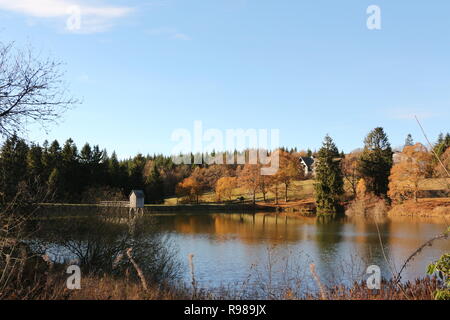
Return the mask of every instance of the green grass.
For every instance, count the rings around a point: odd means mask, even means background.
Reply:
[[[301,200],[314,197],[314,180],[305,180],[303,181],[294,181],[290,187],[288,191],[288,200]],[[216,197],[214,192],[206,192],[199,197],[199,202],[204,203],[216,203]],[[252,200],[252,196],[242,188],[236,188],[233,192],[233,200],[241,196],[242,196],[248,201]],[[177,197],[165,198],[165,205],[177,205]],[[284,200],[284,185],[279,185],[279,200],[282,201]],[[266,196],[267,201],[271,202],[275,202],[275,197],[273,193],[269,192]],[[256,201],[263,201],[263,196],[261,192],[256,192]]]
[[[291,201],[302,200],[310,198],[314,198],[314,180],[310,180],[294,181],[288,191],[288,200]],[[445,190],[450,183],[450,179],[440,178],[433,178],[431,179],[424,179],[420,184],[420,190]],[[206,192],[199,197],[199,203],[216,203],[216,197],[214,192]],[[252,201],[252,196],[242,188],[236,188],[233,192],[233,200],[241,196],[242,196],[248,201]],[[164,205],[177,205],[177,197],[171,197],[165,199]],[[284,185],[279,185],[279,201],[284,201]],[[266,196],[267,202],[275,202],[275,197],[273,193],[269,192]],[[263,196],[261,192],[257,192],[256,197],[257,202],[263,202]],[[351,193],[351,188],[345,180],[345,189],[347,193]]]

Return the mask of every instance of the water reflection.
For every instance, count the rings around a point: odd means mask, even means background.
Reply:
[[[39,226],[32,226],[33,230],[39,230],[33,237],[30,242],[35,251],[49,256],[50,260],[60,264],[76,264],[80,266],[83,273],[95,276],[109,275],[117,277],[132,277],[137,280],[137,274],[127,258],[125,253],[127,249],[132,248],[132,256],[144,273],[148,281],[162,282],[172,279],[177,279],[179,267],[175,256],[176,252],[167,236],[155,230],[155,223],[150,219],[144,219],[138,216],[129,217],[113,216],[106,217],[101,215],[93,216],[80,216],[73,217],[61,217],[35,221]]]
[[[167,215],[156,217],[163,231],[174,234],[176,243],[179,244],[181,257],[193,252],[197,260],[197,269],[205,286],[224,284],[245,280],[251,272],[252,265],[267,263],[268,249],[277,251],[277,255],[288,255],[301,270],[308,270],[309,262],[314,262],[321,277],[335,281],[346,282],[364,278],[367,266],[374,264],[381,266],[383,277],[390,278],[412,252],[423,243],[434,236],[443,232],[447,228],[444,221],[428,219],[380,219],[376,221],[363,218],[317,219],[311,218],[296,218],[258,213],[252,214]],[[425,276],[426,265],[450,249],[449,241],[440,241],[423,252],[404,273],[403,280]]]
[[[297,217],[263,213],[249,214],[173,214],[149,215],[130,221],[126,215],[102,214],[84,214],[80,211],[78,216],[70,215],[41,221],[41,230],[35,239],[50,252],[61,255],[65,260],[76,258],[92,272],[125,273],[128,266],[113,270],[111,266],[125,248],[133,246],[137,260],[146,268],[149,276],[163,274],[166,278],[176,277],[175,266],[181,263],[187,265],[187,255],[193,253],[197,280],[200,286],[210,288],[244,283],[251,277],[255,283],[280,285],[288,281],[309,276],[309,264],[314,263],[321,279],[327,284],[336,283],[350,284],[351,280],[364,280],[366,267],[373,264],[380,266],[384,277],[389,278],[411,253],[423,243],[446,229],[445,221],[426,219],[380,219],[376,221],[360,218],[321,219]],[[426,248],[404,273],[403,279],[407,280],[425,276],[426,266],[450,249],[449,240],[435,243],[433,247]],[[187,285],[191,281],[189,272],[185,268],[182,276]],[[307,281],[303,288],[315,287],[315,282]],[[166,241],[167,237],[171,239],[170,243]]]

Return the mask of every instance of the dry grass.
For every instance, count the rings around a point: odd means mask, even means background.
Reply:
[[[392,217],[397,216],[404,216],[427,217],[446,217],[450,218],[450,198],[422,198],[424,199],[419,199],[417,203],[413,200],[407,201],[402,204],[394,205],[388,213],[388,216]]]
[[[53,286],[48,286],[40,295],[32,298],[38,300],[216,300],[231,299],[241,300],[242,296],[230,294],[228,290],[223,290],[219,293],[212,293],[205,290],[193,295],[192,289],[184,287],[178,288],[152,285],[145,291],[138,282],[130,282],[124,279],[117,279],[107,276],[101,278],[95,277],[83,277],[80,290],[69,290],[65,288],[65,281],[51,281]],[[404,284],[400,287],[391,281],[383,281],[380,290],[369,290],[364,283],[355,283],[352,287],[336,286],[329,288],[323,288],[323,292],[298,296],[291,289],[284,289],[284,295],[279,295],[279,299],[286,300],[397,300],[433,300],[433,293],[441,286],[436,278],[423,278]],[[5,299],[18,299],[13,294]]]
[[[447,190],[449,185],[450,185],[450,178],[431,178],[429,179],[423,179],[419,184],[419,188],[422,190]]]
[[[333,287],[328,289],[326,294],[328,300],[433,300],[433,294],[440,285],[439,281],[434,278],[426,278],[422,279],[418,279],[413,282],[409,282],[400,286],[391,281],[382,281],[380,290],[368,290],[366,285],[363,283],[356,283],[351,288],[347,288],[340,286]],[[307,299],[317,300],[322,296],[316,295],[312,295],[307,297]]]

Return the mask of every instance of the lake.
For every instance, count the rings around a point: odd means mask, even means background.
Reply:
[[[291,279],[305,278],[303,284],[314,287],[309,276],[309,264],[314,263],[320,277],[324,282],[349,283],[353,280],[362,278],[368,265],[379,265],[384,278],[391,278],[392,273],[399,269],[407,258],[423,243],[446,230],[445,221],[412,218],[386,219],[377,222],[362,218],[323,221],[312,218],[292,218],[269,216],[262,214],[211,214],[191,215],[181,214],[158,217],[163,231],[171,235],[179,250],[180,259],[187,259],[188,254],[194,254],[195,277],[201,287],[212,288],[243,283],[249,279],[259,278],[267,282],[271,280],[274,285],[283,285]],[[403,281],[411,280],[425,275],[428,264],[450,250],[450,240],[436,241],[432,247],[427,247],[408,267],[403,274]],[[185,281],[190,282],[190,275],[186,272]],[[380,237],[384,248],[384,254],[381,248]]]
[[[347,218],[328,220],[310,218],[278,216],[266,213],[246,214],[234,214],[226,213],[210,214],[202,213],[196,214],[178,213],[146,216],[140,219],[140,224],[157,226],[156,231],[169,239],[176,252],[175,256],[182,265],[181,281],[190,286],[192,279],[187,255],[193,254],[194,275],[198,287],[213,290],[220,288],[226,288],[237,291],[257,288],[266,292],[277,288],[294,287],[303,293],[318,289],[310,274],[310,264],[314,263],[321,281],[327,284],[350,284],[356,280],[367,279],[366,270],[369,265],[377,265],[381,268],[382,276],[390,279],[409,256],[423,243],[446,230],[447,226],[444,220],[404,218],[371,220],[363,218]],[[435,241],[433,246],[425,248],[412,262],[402,275],[402,280],[406,281],[425,276],[427,265],[437,259],[445,252],[450,250],[450,240]],[[126,218],[114,223],[126,227]],[[154,227],[145,232],[156,232]],[[51,224],[51,220],[45,223]]]

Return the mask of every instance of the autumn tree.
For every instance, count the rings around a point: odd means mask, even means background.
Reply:
[[[448,147],[446,151],[440,157],[442,164],[439,162],[435,165],[434,172],[435,176],[441,178],[450,178],[448,174],[450,171],[450,147]]]
[[[257,203],[256,202],[256,194],[260,186],[261,173],[261,169],[259,165],[246,164],[237,171],[238,180],[238,185],[245,190],[251,195],[253,200],[253,204]]]
[[[227,166],[223,165],[211,165],[204,167],[196,167],[192,173],[196,180],[202,185],[205,190],[214,190],[218,180],[222,177],[230,176],[231,173]]]
[[[391,199],[398,202],[412,198],[417,202],[420,181],[431,176],[432,170],[431,163],[432,165],[432,156],[422,144],[418,143],[413,146],[407,146],[403,149],[401,161],[393,166],[389,180],[389,192],[388,194]]]
[[[319,214],[333,214],[339,212],[341,208],[340,201],[344,192],[343,187],[343,177],[342,177],[340,161],[341,161],[340,154],[336,146],[330,136],[327,135],[324,140],[322,148],[318,151],[316,170],[316,182],[315,186],[316,196],[316,201]]]
[[[342,173],[345,180],[350,188],[352,193],[355,198],[357,194],[357,187],[360,180],[360,176],[358,170],[358,163],[361,153],[359,152],[353,152],[348,154],[342,159],[341,163]]]
[[[222,201],[222,199],[227,199],[230,201],[232,200],[233,194],[234,189],[237,187],[237,178],[235,177],[222,177],[217,181],[215,190],[216,194],[216,197],[218,201]]]
[[[379,127],[370,132],[365,139],[364,144],[364,149],[358,163],[358,170],[360,175],[366,182],[368,191],[373,193],[378,196],[382,196],[387,194],[390,173],[393,163],[393,158],[392,160],[393,153],[387,136],[383,128]]]
[[[188,197],[188,198],[191,202],[194,201],[198,204],[199,202],[199,197],[201,193],[202,189],[201,185],[199,183],[195,178],[191,176],[185,179],[177,185],[176,190],[177,197],[178,196],[184,197]]]
[[[275,199],[275,204],[278,204],[279,202],[280,188],[281,182],[278,175],[276,173],[275,175],[269,176],[267,177],[268,181],[268,190],[274,195]]]
[[[262,193],[264,202],[268,201],[267,200],[267,195],[270,190],[271,185],[273,180],[270,178],[273,176],[265,175],[261,175],[260,179],[259,188],[260,192]]]
[[[288,191],[294,180],[300,180],[304,178],[304,171],[302,167],[298,158],[292,154],[284,151],[280,151],[280,167],[277,173],[277,180],[284,185],[284,192],[285,202],[288,202]]]

